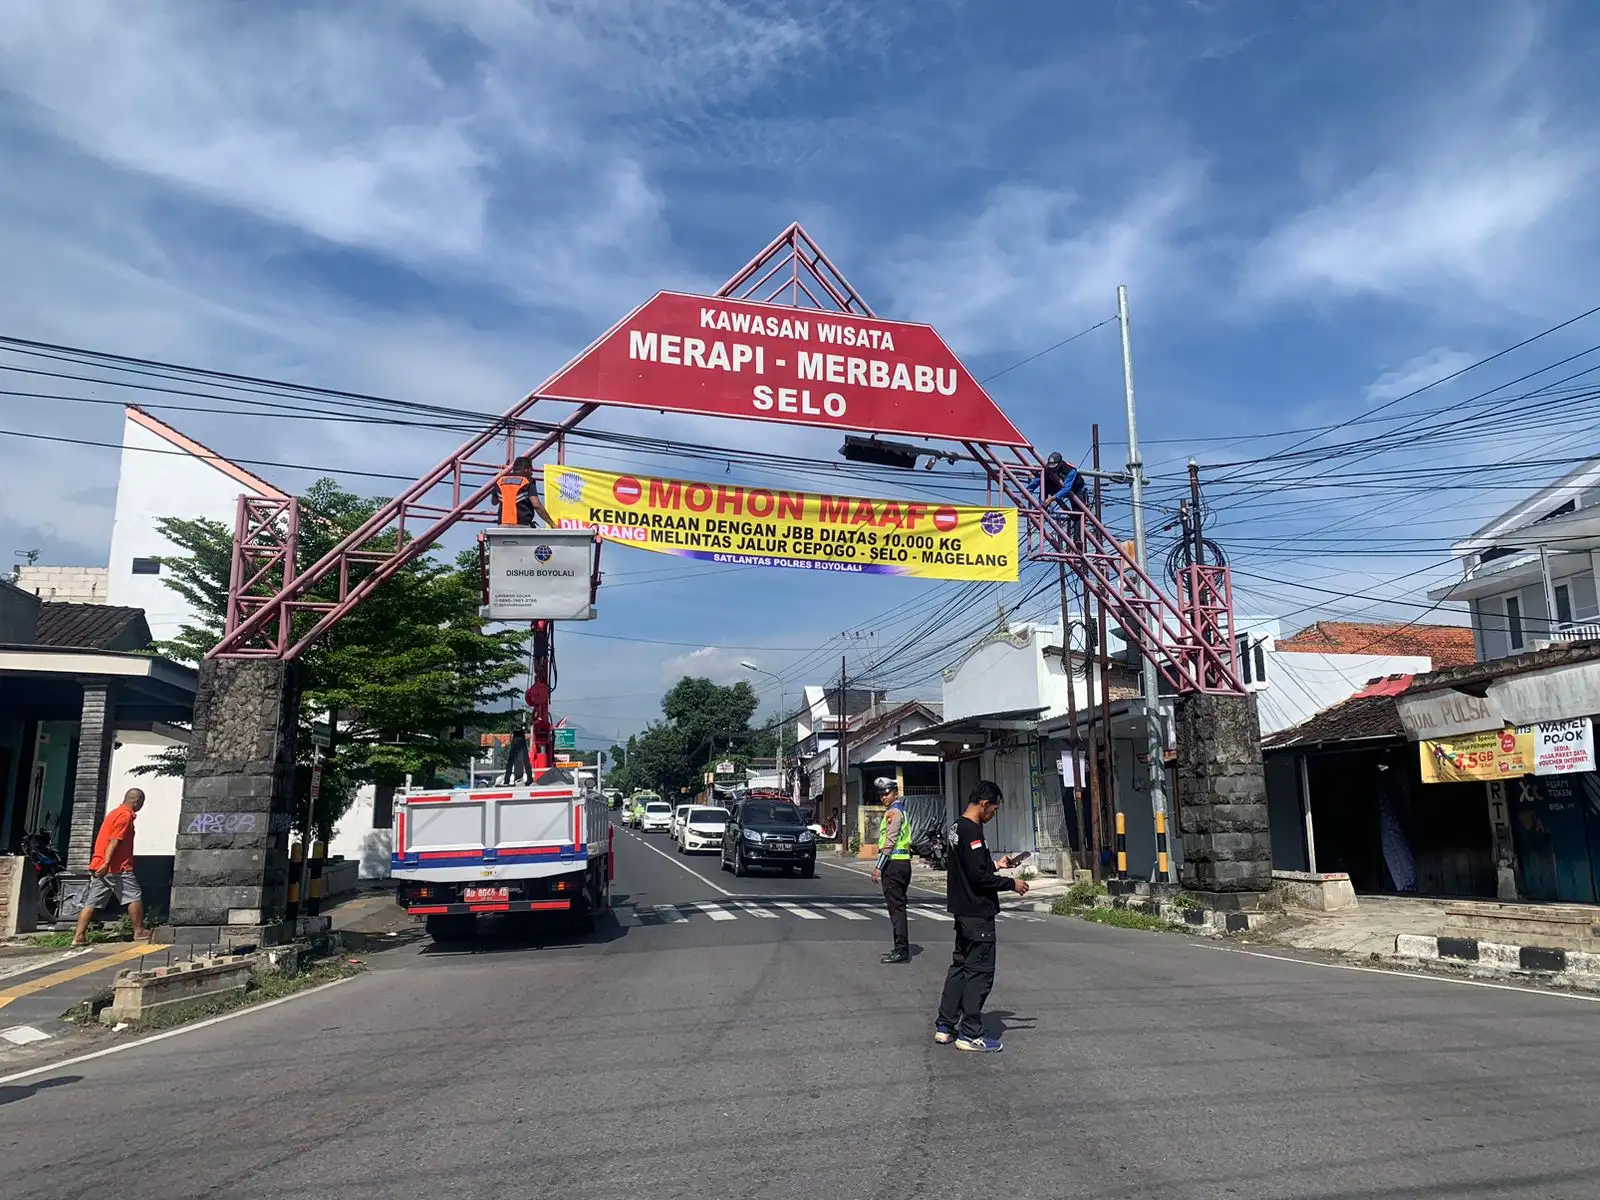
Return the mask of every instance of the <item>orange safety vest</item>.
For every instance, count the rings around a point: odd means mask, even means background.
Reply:
[[[519,524],[517,513],[517,500],[519,492],[528,481],[522,477],[513,475],[505,475],[499,480],[498,485],[500,496],[500,524],[514,526]]]

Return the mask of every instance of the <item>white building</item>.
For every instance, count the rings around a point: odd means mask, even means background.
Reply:
[[[1600,606],[1595,585],[1600,568],[1600,459],[1591,459],[1504,512],[1452,547],[1462,566],[1462,580],[1429,593],[1429,599],[1467,604],[1480,662],[1532,650],[1554,641],[1585,640],[1600,637]]]
[[[179,553],[179,547],[161,533],[156,523],[162,518],[211,519],[233,528],[240,494],[287,500],[286,493],[134,406],[126,409],[108,572],[107,603],[143,609],[153,637],[159,641],[173,638],[184,624],[194,622],[194,612],[183,598],[163,584],[162,559]]]
[[[1090,681],[1066,670],[1058,626],[1026,625],[985,635],[944,676],[944,721],[902,742],[902,747],[937,751],[944,760],[946,801],[952,816],[980,778],[995,781],[1006,798],[989,836],[997,852],[1033,851],[1046,861],[1065,850],[1083,851],[1088,789],[1078,784],[1071,760],[1074,716],[1081,746],[1087,746]],[[1436,665],[1428,655],[1387,653],[1393,626],[1317,626],[1282,640],[1276,619],[1240,619],[1237,661],[1246,686],[1257,695],[1263,734],[1293,726],[1380,676],[1424,673]],[[1129,873],[1145,877],[1154,863],[1156,848],[1148,776],[1146,708],[1141,696],[1138,662],[1119,642],[1112,642],[1108,679],[1114,799],[1126,822]],[[1173,700],[1164,693],[1159,714],[1169,759],[1172,750]],[[1174,837],[1173,855],[1182,855]]]
[[[104,602],[142,609],[153,638],[166,641],[197,619],[192,606],[163,582],[163,560],[182,551],[156,527],[161,518],[210,519],[233,528],[240,493],[285,499],[284,492],[135,406],[126,408]],[[128,787],[137,786],[146,791],[146,807],[139,824],[139,850],[142,855],[165,856],[174,853],[182,791],[181,778],[137,775],[133,772],[169,747],[187,742],[186,732],[168,726],[141,730],[118,730],[111,766],[110,796],[119,797]]]
[[[1239,643],[1236,662],[1246,687],[1257,694],[1259,722],[1263,737],[1299,724],[1332,705],[1345,700],[1371,680],[1396,675],[1422,674],[1447,663],[1435,663],[1431,655],[1386,653],[1382,632],[1387,626],[1373,625],[1373,636],[1352,642],[1367,649],[1360,653],[1300,649],[1293,638],[1283,641],[1277,619],[1244,619],[1239,622]]]

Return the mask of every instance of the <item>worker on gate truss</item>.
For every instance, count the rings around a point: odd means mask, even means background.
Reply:
[[[1067,463],[1059,452],[1051,452],[1039,477],[1029,482],[1028,491],[1042,497],[1042,505],[1046,507],[1051,503],[1056,503],[1064,510],[1071,511],[1070,497],[1076,497],[1084,503],[1088,502],[1086,481],[1073,464]]]
[[[555,524],[538,493],[536,469],[530,456],[525,455],[516,458],[507,474],[501,478],[501,523],[522,526],[534,526],[536,516],[548,527]]]

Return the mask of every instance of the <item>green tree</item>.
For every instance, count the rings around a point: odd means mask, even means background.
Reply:
[[[525,670],[526,630],[487,631],[478,613],[480,594],[477,551],[466,551],[447,563],[432,554],[422,554],[378,588],[301,657],[300,759],[302,780],[299,828],[326,837],[347,808],[355,786],[371,781],[380,791],[380,807],[408,775],[425,784],[464,767],[478,748],[470,733],[497,726],[505,714],[486,711],[516,692],[512,682]],[[214,521],[163,519],[157,525],[185,554],[163,560],[168,586],[191,603],[198,619],[156,650],[178,660],[196,664],[223,634],[232,545],[232,531]],[[320,480],[301,499],[300,567],[308,566],[372,514],[383,501],[360,498],[331,480]],[[336,712],[316,812],[306,805],[314,747],[310,731]],[[164,773],[182,773],[181,752],[156,767]],[[336,597],[324,590],[311,598],[328,601]],[[393,548],[392,537],[372,548]]]
[[[741,764],[751,757],[772,753],[775,740],[771,731],[752,729],[750,724],[760,701],[748,681],[722,687],[707,679],[685,676],[662,697],[663,719],[652,723],[641,733],[629,738],[626,747],[612,746],[611,759],[616,766],[610,777],[612,784],[627,793],[644,787],[659,791],[665,796],[676,796],[683,787],[698,790],[711,763],[726,756]]]

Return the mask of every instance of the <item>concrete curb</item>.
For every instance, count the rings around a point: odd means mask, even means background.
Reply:
[[[1165,901],[1156,902],[1144,897],[1132,896],[1111,897],[1110,906],[1129,908],[1155,915],[1174,924],[1187,926],[1194,931],[1214,936],[1246,932],[1265,922],[1271,914],[1252,912],[1212,910]]]
[[[1247,932],[1268,920],[1273,914],[1268,913],[1210,910],[1168,902],[1154,903],[1144,896],[1100,896],[1096,904],[1090,907],[1131,909],[1149,914],[1207,936],[1223,936],[1229,934]],[[1050,900],[1028,901],[1002,907],[1038,913],[1051,913],[1054,901]]]
[[[1397,936],[1394,957],[1401,959],[1454,963],[1504,972],[1557,976],[1577,982],[1600,985],[1600,954],[1554,948],[1500,944],[1469,938],[1402,934]]]

